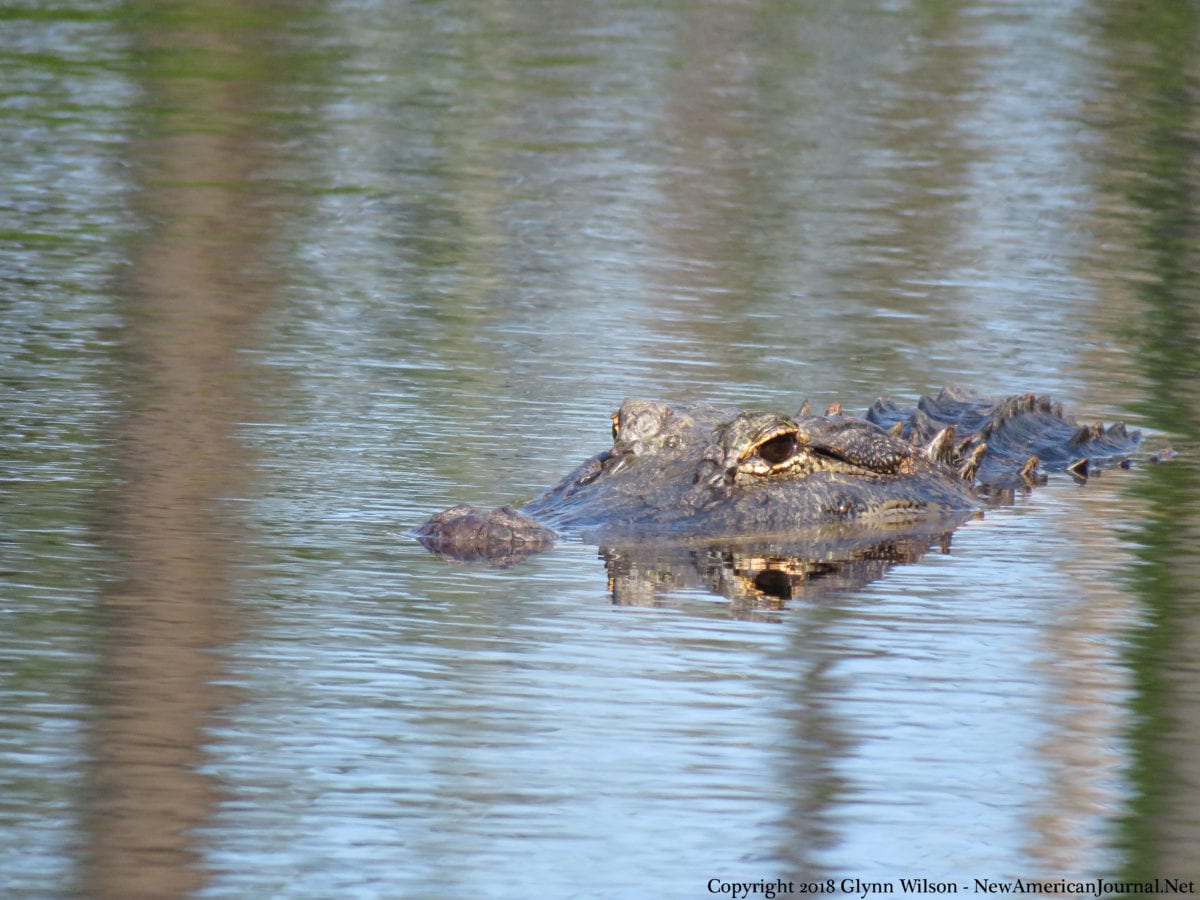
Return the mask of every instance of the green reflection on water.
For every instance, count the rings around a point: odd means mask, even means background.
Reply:
[[[357,464],[374,479],[359,493],[324,498],[332,505],[373,504],[396,478],[424,503],[428,481],[488,487],[524,477],[536,454],[563,468],[583,455],[566,415],[617,401],[628,383],[671,391],[782,392],[800,372],[865,391],[928,384],[962,368],[1017,379],[1034,357],[1039,378],[1079,377],[1070,318],[1025,333],[1025,316],[1058,304],[1070,314],[1075,294],[1016,307],[997,339],[986,298],[1024,292],[1031,247],[1091,228],[1084,200],[1069,197],[1047,226],[1015,225],[1043,203],[1006,194],[1038,173],[1000,178],[1041,133],[1015,138],[982,128],[1006,48],[983,38],[987,21],[1025,15],[952,1],[883,12],[868,3],[848,12],[806,4],[381,5],[137,4],[0,10],[5,26],[71,23],[100,29],[86,44],[4,53],[0,67],[31,81],[39,103],[5,109],[19,157],[7,166],[34,183],[4,231],[3,337],[25,356],[0,370],[4,386],[29,408],[6,419],[4,523],[15,535],[12,641],[71,652],[28,655],[12,683],[68,707],[91,674],[89,653],[136,649],[147,634],[82,608],[110,589],[103,519],[140,465],[157,461],[152,447],[113,446],[119,406],[165,434],[208,421],[193,455],[218,473],[178,503],[193,516],[181,531],[214,558],[206,601],[225,611],[236,530],[200,502],[262,488],[232,436],[260,400],[282,421],[272,463],[300,506],[319,482]],[[1164,430],[1196,436],[1196,285],[1194,12],[1176,3],[1113,6],[1108,61],[1119,82],[1096,130],[1113,141],[1104,187],[1129,199],[1138,246],[1128,318],[1137,322],[1149,389],[1138,409]],[[1137,790],[1127,836],[1137,873],[1170,874],[1164,835],[1183,845],[1197,834],[1182,802],[1196,748],[1172,729],[1194,717],[1193,638],[1196,469],[1186,460],[1144,480],[1153,510],[1135,578],[1151,616],[1131,658],[1139,677]],[[319,521],[281,516],[264,537],[304,561],[338,562],[349,552]],[[190,727],[210,721],[223,696],[205,691],[220,667],[195,667],[196,695],[175,698]],[[235,357],[256,343],[263,318],[273,320],[271,357],[283,374],[269,384]],[[195,397],[170,377],[169,345],[207,351]],[[83,159],[118,187],[95,200],[54,184]],[[197,662],[185,632],[154,635],[179,654],[153,664]],[[98,681],[91,698],[101,715],[133,701]],[[203,823],[213,806],[210,795],[179,820]],[[200,625],[196,642],[220,647],[226,633]],[[1007,230],[974,222],[995,209],[1008,212]],[[1054,247],[1047,267],[1069,269],[1071,248]],[[199,883],[194,847],[184,842],[182,867]],[[1064,167],[1034,185],[1044,191],[1076,172]],[[18,726],[36,744],[37,707]],[[186,294],[180,309],[158,304],[172,289]],[[26,163],[67,149],[39,174]],[[319,270],[304,254],[314,251],[337,259]],[[32,810],[45,786],[21,784]],[[100,624],[116,639],[103,648],[90,630]],[[1098,315],[1094,344],[1115,339]],[[200,753],[173,762],[193,777]],[[597,450],[607,427],[601,410],[594,429]],[[1098,371],[1103,391],[1121,376]],[[90,78],[114,85],[89,95]]]
[[[1130,638],[1129,660],[1136,677],[1131,775],[1136,787],[1119,839],[1128,851],[1125,874],[1137,880],[1196,875],[1195,847],[1200,846],[1200,797],[1197,793],[1200,746],[1193,723],[1200,721],[1200,686],[1195,677],[1195,660],[1200,657],[1200,565],[1200,465],[1193,457],[1200,440],[1200,144],[1195,137],[1195,108],[1200,95],[1200,76],[1195,49],[1200,38],[1200,11],[1192,4],[1154,2],[1111,4],[1101,20],[1116,79],[1112,87],[1110,189],[1126,199],[1138,250],[1130,259],[1140,304],[1140,318],[1131,324],[1149,389],[1138,405],[1151,423],[1179,443],[1185,455],[1138,481],[1137,493],[1148,501],[1151,517],[1136,537],[1138,562],[1130,577],[1145,605],[1146,625]]]

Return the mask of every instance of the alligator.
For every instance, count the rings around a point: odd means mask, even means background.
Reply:
[[[820,601],[862,587],[884,576],[895,566],[917,562],[928,553],[950,554],[954,526],[943,519],[872,525],[863,522],[801,527],[784,536],[754,536],[663,543],[648,541],[601,546],[598,552],[607,572],[612,604],[623,606],[676,606],[690,596],[723,596],[732,602],[726,609],[737,618],[767,618],[793,600]]]
[[[852,559],[863,555],[857,550],[918,532],[925,547],[980,511],[990,498],[1046,481],[1046,472],[1065,471],[1081,482],[1104,467],[1129,464],[1142,435],[1121,425],[1079,424],[1051,399],[1030,393],[996,398],[957,388],[947,388],[908,407],[880,398],[860,417],[844,415],[838,403],[815,415],[807,402],[792,416],[712,405],[626,400],[612,417],[612,447],[586,460],[546,493],[520,507],[489,510],[463,504],[434,515],[413,533],[425,547],[443,557],[508,564],[550,546],[561,537],[576,537],[609,547],[684,544],[715,546],[743,541],[832,541]],[[901,556],[915,552],[906,544]]]

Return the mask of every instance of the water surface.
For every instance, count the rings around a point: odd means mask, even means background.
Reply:
[[[0,208],[0,578],[0,780],[0,872],[19,896],[707,896],[707,880],[1077,877],[1195,876],[1196,664],[1197,415],[1196,14],[1175,3],[550,4],[309,3],[263,8],[216,1],[182,9],[135,3],[13,7],[0,30]],[[622,582],[595,547],[572,542],[508,568],[445,564],[405,535],[428,514],[457,502],[510,503],[530,498],[608,441],[609,413],[627,396],[794,409],[805,398],[861,411],[880,393],[910,399],[948,383],[1051,393],[1090,418],[1123,419],[1186,451],[1179,460],[1015,496],[908,561],[854,579],[810,579],[784,603],[739,604],[699,579]]]

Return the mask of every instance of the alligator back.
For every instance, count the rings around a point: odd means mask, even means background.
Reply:
[[[1123,464],[1137,451],[1143,435],[1119,422],[1106,427],[1102,423],[1080,424],[1049,398],[1029,393],[998,398],[951,386],[932,396],[922,397],[914,407],[904,407],[889,399],[877,399],[866,414],[866,419],[917,444],[928,444],[947,428],[953,428],[953,439],[946,462],[958,466],[974,466],[968,473],[980,487],[1009,487],[1028,480],[1039,468],[1048,471],[1068,471],[1077,478],[1086,478],[1091,470]]]

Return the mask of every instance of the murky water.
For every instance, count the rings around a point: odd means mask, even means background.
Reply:
[[[1197,604],[1200,239],[1195,131],[1200,15],[1179,3],[362,3],[274,5],[30,4],[5,10],[0,35],[0,580],[0,878],[13,896],[710,896],[709,879],[735,881],[948,879],[970,892],[976,878],[1188,878],[1196,873],[1200,621]],[[735,601],[697,574],[668,569],[652,588],[586,544],[568,543],[509,568],[445,564],[404,532],[446,505],[521,502],[608,443],[608,414],[626,395],[794,409],[803,398],[861,409],[882,392],[908,399],[947,383],[1051,393],[1093,418],[1129,420],[1185,451],[1179,460],[1019,496],[909,560],[807,581],[779,608]]]

